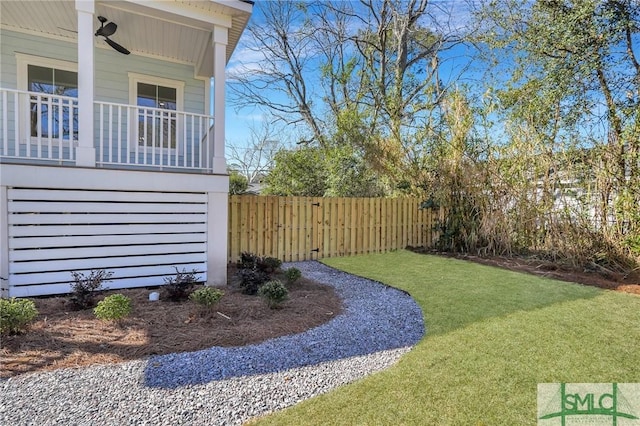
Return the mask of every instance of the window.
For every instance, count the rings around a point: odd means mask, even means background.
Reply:
[[[176,148],[176,123],[177,95],[177,89],[163,86],[137,82],[137,105],[141,107],[138,111],[138,140],[140,145],[154,146],[164,148]]]
[[[178,112],[182,110],[184,86],[184,82],[134,73],[129,73],[130,86],[130,102],[138,106],[136,114],[137,126],[133,126],[136,133],[134,137],[140,147],[152,147],[158,149],[175,149],[180,146],[177,140],[183,128],[178,118]]]
[[[77,65],[71,62],[17,53],[18,89],[37,93],[26,97],[20,101],[20,108],[25,112],[21,119],[23,131],[32,137],[70,139],[77,140],[78,129],[77,100],[72,98],[77,98],[78,93],[77,74]]]

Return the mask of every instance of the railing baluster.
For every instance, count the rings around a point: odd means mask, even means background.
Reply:
[[[113,105],[109,105],[109,118],[108,139],[108,155],[109,163],[113,163]]]
[[[22,132],[23,132],[26,126],[20,124],[20,105],[24,106],[30,105],[28,96],[25,102],[20,100],[20,93],[14,93],[15,104],[14,105],[14,130],[15,134],[14,139],[14,155],[19,158],[20,154],[20,140],[23,136]],[[30,135],[24,138],[26,139],[30,139]]]
[[[105,105],[100,103],[99,108],[99,144],[98,163],[104,163],[104,109]]]
[[[58,112],[58,149],[59,147],[58,158],[60,155],[60,149],[62,145],[62,141],[64,137],[64,132],[65,126],[63,114],[64,106],[64,99],[59,99],[57,108]],[[49,150],[49,158],[53,158],[52,140],[50,137]]]
[[[138,156],[139,150],[139,144],[138,140],[132,140],[134,136],[132,132],[132,125],[133,127],[132,119],[136,120],[136,126],[139,121],[137,117],[135,108],[131,107],[126,107],[127,117],[126,115],[127,125],[127,131],[126,135],[129,147],[132,142],[134,145],[134,153],[133,164],[136,164]],[[128,156],[131,151],[130,147],[126,155]]]
[[[196,117],[197,124],[193,127],[193,131],[191,133],[191,147],[195,147],[198,142],[202,143],[202,120],[199,116],[197,119]],[[196,161],[196,155],[195,150],[191,149],[191,167],[195,167]],[[200,159],[197,160],[200,161]]]
[[[46,141],[49,148],[50,148],[52,136],[53,136],[53,126],[54,122],[53,111],[53,101],[50,95],[47,99],[47,136]],[[42,158],[42,147],[40,144],[38,154],[38,158]]]
[[[196,155],[194,142],[194,138],[196,133],[195,120],[195,116],[191,114],[190,121],[191,125],[190,128],[191,132],[190,133],[190,138],[188,135],[185,139],[188,141],[188,145],[191,149],[189,151],[189,167],[195,167],[195,155]]]
[[[151,134],[152,144],[152,154],[151,163],[152,165],[156,165],[156,155],[155,157],[156,149],[156,142],[157,128],[156,123],[157,115],[157,111],[153,110],[152,111],[152,119],[151,128],[152,136]]]
[[[142,142],[143,140],[143,153],[142,164],[146,164],[147,162],[148,144],[147,125],[148,127],[147,120],[147,114],[146,109],[143,109],[143,134],[144,136]]]
[[[8,140],[8,100],[9,92],[2,92],[2,110],[3,114],[2,115],[3,143],[3,147],[2,154],[8,156],[9,145]],[[17,125],[17,121],[14,125],[15,126]]]
[[[117,131],[117,153],[118,163],[123,162],[122,159],[122,152],[121,154],[122,146],[122,108],[119,104],[117,107],[117,127],[116,125]]]
[[[203,164],[203,157],[202,146],[208,136],[207,133],[205,133],[203,121],[201,117],[199,117],[198,124],[199,134],[199,138],[198,138],[200,141],[199,145],[200,154],[198,160],[198,168],[202,168],[204,163],[205,165],[206,165],[206,159]]]
[[[77,108],[75,100],[70,100],[70,115],[69,119],[70,123],[69,126],[70,130],[69,135],[69,159],[74,161],[75,157],[75,141],[76,143],[75,131],[76,129],[74,125],[75,119],[77,116]]]
[[[187,137],[187,117],[185,113],[181,113],[182,134],[182,139],[181,144],[182,150],[181,152],[182,164],[183,167],[187,167],[188,144]],[[176,145],[178,146],[178,141],[176,141]]]

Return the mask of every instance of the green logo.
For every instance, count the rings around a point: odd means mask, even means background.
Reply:
[[[581,383],[577,384],[559,383],[538,384],[538,424],[546,426],[559,425],[563,426],[580,424],[624,426],[629,425],[640,425],[640,384],[598,383]]]

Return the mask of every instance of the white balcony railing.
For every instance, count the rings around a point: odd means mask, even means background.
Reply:
[[[104,102],[95,102],[98,115],[97,157],[96,163],[106,165],[114,165],[147,166],[161,169],[170,168],[212,170],[213,146],[212,117],[207,115],[181,112],[170,110]]]
[[[163,109],[96,101],[93,144],[96,149],[96,164],[106,167],[169,169],[192,169],[209,172],[213,169],[214,144],[212,127],[213,121],[212,116]],[[40,160],[62,163],[75,163],[75,151],[80,139],[86,136],[78,134],[78,107],[77,98],[0,88],[0,157],[27,161]]]
[[[0,156],[8,158],[22,158],[34,160],[46,160],[60,162],[74,162],[78,133],[78,112],[77,99],[71,97],[24,91],[0,89]]]

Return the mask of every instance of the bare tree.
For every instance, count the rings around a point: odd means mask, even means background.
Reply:
[[[253,22],[248,29],[249,36],[248,57],[259,58],[244,67],[230,87],[237,107],[257,106],[271,113],[277,121],[296,126],[303,125],[308,134],[299,141],[316,144],[326,150],[345,145],[357,148],[353,151],[377,170],[395,180],[401,177],[416,185],[423,156],[429,153],[422,148],[425,135],[432,138],[437,126],[442,124],[440,106],[447,88],[438,72],[442,64],[439,54],[462,40],[447,26],[438,24],[448,15],[427,0],[362,0],[358,2],[324,1],[309,2],[276,0],[260,3],[261,19]]]
[[[275,154],[279,151],[286,148],[287,144],[282,138],[271,123],[267,122],[263,122],[262,128],[258,129],[252,127],[250,130],[250,138],[246,146],[228,145],[228,152],[229,168],[236,171],[246,178],[249,183],[258,183],[260,177],[266,175],[273,167]]]
[[[308,18],[306,3],[283,0],[260,2],[261,11],[264,16],[264,20],[249,26],[247,30],[250,42],[245,48],[257,59],[255,63],[248,63],[233,77],[230,88],[234,97],[236,106],[243,107],[248,105],[261,107],[273,115],[276,120],[289,124],[304,123],[310,131],[311,139],[323,144],[324,138],[324,126],[319,114],[314,112],[314,100],[318,94],[314,89],[313,78],[316,68],[313,64],[315,51],[313,35],[314,30]]]

